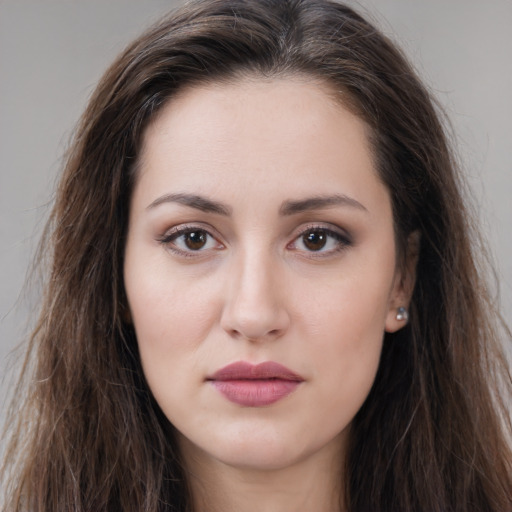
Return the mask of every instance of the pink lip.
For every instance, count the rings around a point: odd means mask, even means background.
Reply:
[[[207,379],[221,393],[231,402],[248,407],[258,407],[272,404],[287,396],[295,390],[304,379],[284,366],[274,362],[266,362],[256,365],[241,361],[229,365],[219,370]]]

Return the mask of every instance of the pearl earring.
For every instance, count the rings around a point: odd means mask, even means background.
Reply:
[[[397,309],[396,320],[398,321],[402,321],[407,322],[409,318],[409,315],[407,309],[404,307],[400,307]]]

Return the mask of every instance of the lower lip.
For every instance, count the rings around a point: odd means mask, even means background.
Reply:
[[[284,398],[289,395],[299,386],[300,382],[278,379],[264,379],[262,380],[241,380],[211,381],[212,385],[231,402],[248,407],[258,407],[272,404]]]

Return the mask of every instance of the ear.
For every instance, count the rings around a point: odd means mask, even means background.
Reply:
[[[396,332],[407,324],[407,315],[399,315],[399,308],[404,308],[408,311],[416,280],[416,270],[420,249],[421,236],[419,231],[414,231],[409,236],[407,241],[406,256],[401,268],[397,270],[394,281],[393,288],[390,295],[389,306],[385,324],[385,331],[389,333]]]

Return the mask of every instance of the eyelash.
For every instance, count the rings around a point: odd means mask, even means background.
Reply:
[[[171,229],[158,239],[161,244],[165,246],[171,251],[179,256],[190,257],[196,257],[203,251],[200,249],[196,250],[190,249],[187,250],[178,248],[174,242],[181,237],[183,237],[192,233],[202,233],[206,234],[207,238],[215,240],[217,244],[224,248],[224,245],[217,240],[205,227],[194,225],[181,225]]]
[[[350,236],[322,225],[315,224],[304,227],[286,247],[291,250],[304,252],[311,258],[322,258],[327,257],[344,250],[354,244],[353,243]],[[158,238],[158,242],[165,246],[171,251],[176,254],[183,257],[197,257],[203,252],[211,250],[211,248],[206,249],[200,248],[196,250],[192,249],[181,249],[174,244],[181,237],[194,233],[202,233],[206,235],[207,239],[211,239],[215,240],[218,246],[216,249],[223,249],[224,245],[204,227],[193,225],[181,225],[171,229],[162,236]],[[335,240],[336,247],[323,252],[323,247],[318,251],[306,249],[302,251],[296,247],[297,242],[301,240],[304,244],[304,236],[313,233],[321,234],[327,237],[326,245],[329,239]]]
[[[348,233],[344,233],[325,226],[326,225],[312,224],[303,228],[293,241],[286,246],[292,250],[300,250],[294,247],[298,241],[302,240],[302,244],[305,235],[314,233],[326,235],[328,238],[333,239],[336,245],[335,247],[329,250],[310,251],[306,250],[304,252],[311,258],[325,258],[345,250],[353,244],[352,240]]]

